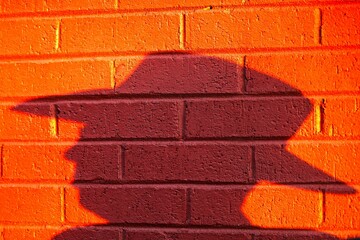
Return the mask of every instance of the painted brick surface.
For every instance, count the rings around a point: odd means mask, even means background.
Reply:
[[[3,77],[3,87],[0,91],[1,96],[6,97],[30,97],[65,94],[67,92],[72,93],[83,90],[84,88],[97,90],[100,89],[107,89],[111,88],[110,62],[102,61],[76,61],[72,62],[57,62],[35,63],[21,63],[1,64],[0,69],[1,74]],[[31,81],[31,86],[26,84]],[[57,83],[55,89],[53,83]],[[102,93],[100,90],[98,94]]]
[[[360,185],[359,164],[359,100],[360,80],[358,23],[360,6],[358,1],[318,0],[198,0],[194,1],[64,0],[3,0],[0,5],[0,175],[0,240],[36,239],[49,240],[87,239],[136,240],[144,239],[183,240],[342,239],[360,237],[359,200]]]
[[[187,138],[210,138],[253,137],[291,137],[297,130],[299,125],[304,119],[304,115],[307,115],[311,110],[312,105],[308,99],[298,98],[291,99],[288,98],[284,99],[238,100],[215,100],[211,101],[205,100],[187,102],[186,123],[186,129],[185,133]]]
[[[66,52],[74,53],[89,52],[136,51],[179,50],[179,25],[180,17],[177,15],[150,15],[138,16],[131,15],[125,16],[102,18],[93,17],[87,18],[64,19],[61,24],[61,31],[62,35],[61,42],[61,51]]]
[[[179,116],[180,107],[178,102],[147,101],[128,102],[124,101],[123,101],[79,103],[73,102],[69,103],[59,104],[59,118],[82,122],[89,126],[82,131],[81,138],[171,138],[178,138],[180,134]],[[59,128],[60,136],[65,139],[68,138],[66,131],[63,131],[63,125],[60,121]]]
[[[94,209],[99,215],[107,216],[107,220],[112,223],[146,223],[169,224],[181,224],[185,223],[186,214],[185,193],[185,189],[144,187],[96,187],[79,187],[80,196],[87,196],[86,201],[82,203],[89,209]],[[85,223],[90,220],[85,218],[86,215],[79,214],[79,209],[72,207],[72,201],[78,201],[77,196],[79,194],[76,190],[70,189],[66,189],[65,193],[66,205],[66,221],[76,223]]]
[[[190,32],[186,35],[187,45],[190,49],[214,49],[218,48],[222,49],[251,48],[286,47],[309,46],[314,45],[314,37],[313,33],[314,19],[314,13],[310,10],[289,9],[285,10],[278,9],[274,10],[257,9],[259,10],[242,11],[216,12],[207,12],[195,13],[188,16],[186,20],[186,28]],[[264,28],[264,22],[271,23]],[[288,20],[283,21],[284,17]]]
[[[220,145],[198,145],[132,145],[126,146],[125,155],[125,179],[129,180],[146,181],[152,180],[155,181],[192,181],[215,182],[249,182],[251,177],[251,149],[246,146],[224,144]]]
[[[56,28],[56,20],[48,19],[41,20],[35,19],[21,19],[17,20],[7,19],[3,19],[0,21],[0,25],[2,29],[6,29],[6,35],[4,31],[4,33],[0,35],[0,55],[19,55],[34,54],[36,55],[53,53],[55,50]]]

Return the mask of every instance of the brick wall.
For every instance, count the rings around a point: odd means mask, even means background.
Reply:
[[[115,0],[37,0],[27,1],[3,0],[0,7],[0,74],[1,78],[0,99],[0,239],[110,239],[123,240],[158,239],[170,240],[185,239],[252,239],[343,239],[360,236],[360,152],[360,122],[359,37],[360,5],[357,1],[315,0],[240,0],[178,1],[152,0],[143,1]]]

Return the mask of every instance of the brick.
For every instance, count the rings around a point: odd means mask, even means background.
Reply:
[[[81,95],[111,94],[111,75],[109,62],[103,61],[73,61],[69,62],[58,62],[36,63],[10,63],[0,64],[0,73],[2,77],[2,83],[3,87],[0,91],[0,97],[37,97],[49,95],[62,95],[66,94]]]
[[[205,7],[211,5],[221,5],[221,1],[219,0],[206,1],[202,0],[188,1],[184,0],[176,1],[150,0],[152,1],[136,1],[136,2],[129,0],[124,0],[119,2],[119,9],[125,10],[132,9],[164,9],[162,8],[177,9],[187,7]]]
[[[195,181],[218,182],[246,182],[250,181],[251,175],[251,154],[250,147],[231,144],[221,144],[213,145],[205,144],[187,145],[172,144],[170,145],[160,144],[154,145],[127,145],[125,153],[125,179],[129,180],[144,181],[154,180],[155,181]]]
[[[179,48],[179,39],[178,35],[180,17],[177,15],[153,15],[131,16],[106,17],[98,18],[93,17],[79,18],[70,18],[62,20],[61,37],[61,48],[62,52],[67,53],[104,52],[143,51],[175,50]]]
[[[322,41],[324,45],[353,45],[360,44],[359,36],[360,32],[358,26],[359,21],[360,23],[360,10],[357,4],[353,6],[345,7],[344,6],[338,7],[332,7],[323,9],[322,26]]]
[[[218,230],[220,229],[214,230],[183,230],[185,229],[177,230],[140,230],[138,229],[134,230],[126,230],[126,239],[133,240],[151,240],[155,239],[160,240],[207,240],[211,239],[224,240],[248,240],[252,239],[250,234],[242,233],[239,231],[229,230],[231,231]]]
[[[326,147],[330,148],[333,146],[329,144],[322,144],[313,143],[312,145],[308,144],[284,146],[285,145],[265,145],[255,146],[255,167],[256,165],[255,175],[257,181],[264,181],[288,183],[295,182],[300,183],[323,182],[323,183],[336,181],[335,176],[338,176],[335,171],[336,167],[347,162],[332,161],[331,157],[324,159],[324,152],[326,152]],[[303,158],[300,158],[292,153],[302,154]],[[339,172],[346,176],[348,174],[341,171],[344,170],[339,170]],[[339,154],[340,152],[335,151],[333,152]],[[350,162],[349,167],[353,166]],[[323,146],[319,149],[319,145]],[[325,172],[323,170],[331,170]],[[293,151],[288,151],[289,149]]]
[[[115,228],[97,227],[93,227],[89,226],[91,227],[80,227],[71,229],[64,232],[56,236],[53,240],[81,240],[85,239],[90,240],[104,239],[111,240],[117,240],[121,239],[120,235],[122,231]]]
[[[0,140],[48,140],[56,138],[52,135],[53,129],[52,125],[51,127],[50,119],[48,118],[41,117],[41,115],[52,116],[53,113],[49,104],[21,104],[21,110],[16,108],[20,105],[12,104],[0,104]],[[30,115],[29,112],[33,112]]]
[[[343,187],[336,187],[328,188],[325,193],[325,218],[324,222],[323,227],[334,230],[339,229],[359,229],[360,225],[360,216],[359,212],[360,206],[360,200],[359,187],[355,186],[351,186],[357,191],[354,193],[349,193],[348,189]]]
[[[293,98],[274,99],[268,98],[256,100],[247,100],[225,99],[221,100],[205,101],[200,100],[196,101],[189,101],[186,110],[186,137],[191,138],[208,138],[251,137],[289,137],[293,136],[311,111],[312,105],[306,98],[298,97]]]
[[[251,223],[256,226],[262,228],[300,229],[318,229],[323,220],[323,197],[322,192],[315,187],[309,186],[277,186],[263,181],[262,184],[255,186],[247,195],[246,199],[241,207],[241,210]]]
[[[249,226],[251,225],[264,228],[312,228],[318,226],[321,222],[320,215],[321,211],[321,207],[320,203],[322,198],[320,193],[315,191],[297,190],[296,192],[292,187],[272,186],[266,186],[262,187],[249,188],[229,187],[211,187],[194,189],[191,194],[191,224],[212,225],[241,226]]]
[[[42,12],[64,11],[93,10],[108,10],[115,9],[115,0],[65,0],[61,1],[55,0],[48,0],[44,1],[40,0],[4,0],[2,4],[3,4],[2,8],[2,12],[6,14],[19,13]]]
[[[40,0],[30,0],[32,1],[26,0],[3,0],[2,3],[2,12],[5,13],[12,13],[31,12],[35,12],[40,2],[38,1]]]
[[[329,98],[325,99],[324,119],[323,130],[324,134],[328,135],[332,137],[354,137],[360,135],[360,123],[358,120],[360,116],[359,105],[360,107],[360,98],[352,96],[351,97],[337,98]]]
[[[6,227],[4,230],[4,239],[30,240],[46,239],[59,240],[69,240],[67,239],[76,240],[80,240],[84,239],[93,240],[100,239],[119,240],[119,234],[120,232],[117,228],[113,229],[97,227],[82,227],[70,229],[68,230],[60,228],[52,228],[30,227]]]
[[[6,19],[2,19],[0,22],[0,29],[6,29],[6,34],[0,34],[0,55],[22,55],[35,54],[33,55],[53,53],[55,48],[55,44],[56,24],[55,20],[39,19],[40,20],[34,19],[30,20],[26,19],[14,20]],[[9,36],[11,36],[11,40],[9,40]]]
[[[244,226],[249,226],[251,225],[244,215],[241,212],[241,206],[244,200],[249,189],[243,188],[235,188],[227,187],[229,188],[218,189],[214,188],[202,189],[193,189],[190,196],[191,206],[191,210],[190,217],[191,215],[190,223],[197,225],[221,225]]]
[[[246,90],[250,93],[269,93],[292,92],[358,92],[360,89],[360,83],[357,76],[360,74],[360,70],[357,64],[357,60],[359,57],[359,52],[339,52],[335,53],[329,52],[323,52],[315,54],[286,54],[259,56],[248,56],[246,59],[246,75],[247,79]]]
[[[138,223],[161,224],[184,224],[186,216],[186,203],[185,190],[181,189],[160,187],[112,186],[103,187],[89,186],[79,186],[79,194],[77,189],[66,189],[65,199],[66,203],[66,220],[70,222],[81,223],[85,223],[89,221],[86,215],[82,214],[78,207],[74,207],[73,202],[78,202],[80,193],[80,201],[82,205],[94,213],[105,219],[110,223]]]
[[[186,17],[186,47],[190,49],[216,49],[259,48],[282,47],[297,47],[314,45],[314,15],[312,11],[306,9],[302,10],[294,8],[289,9],[260,9],[252,10],[226,11],[211,11],[197,12],[190,14]]]
[[[289,239],[296,240],[335,240],[339,239],[339,238],[333,235],[308,230],[305,232],[297,232],[293,230],[288,230],[290,231],[273,231],[270,233],[265,233],[257,234],[254,236],[254,240],[285,240]]]
[[[313,167],[313,169],[318,169],[329,175],[334,177],[334,180],[339,181],[346,183],[359,182],[360,178],[358,174],[360,170],[358,163],[360,159],[360,156],[357,150],[360,148],[359,143],[355,143],[350,141],[339,142],[335,142],[335,141],[330,143],[316,142],[305,144],[288,144],[286,147],[287,151],[295,155],[300,159]],[[311,179],[316,180],[313,177],[309,176],[309,180]],[[322,181],[318,178],[317,181]]]
[[[177,55],[157,55],[153,54],[148,56],[143,60],[140,58],[130,58],[118,59],[116,62],[116,80],[118,88],[115,90],[119,94],[184,94],[201,93],[205,94],[216,93],[240,93],[243,86],[243,65],[241,56],[228,57],[224,56],[217,57],[199,56],[187,54]]]
[[[152,0],[150,1],[139,1],[123,0],[119,2],[119,9],[124,10],[137,9],[141,10],[156,9],[176,9],[176,10],[184,8],[194,8],[210,10],[213,8],[231,6],[264,5],[276,4],[277,5],[283,4],[284,5],[293,4],[297,4],[299,3],[304,4],[304,1],[300,0],[246,0],[242,1],[234,0],[213,0],[209,1],[201,0],[185,1],[187,0],[175,1]],[[307,0],[305,3],[329,2],[329,0]]]
[[[41,223],[43,224],[60,223],[61,217],[61,204],[60,200],[61,194],[60,188],[54,187],[15,187],[17,186],[10,187],[4,186],[0,188],[0,205],[5,207],[0,208],[0,222],[5,223]]]
[[[26,228],[22,227],[17,227],[13,226],[15,227],[5,227],[3,233],[3,238],[6,239],[28,240],[46,239],[53,239],[60,231],[61,230],[56,228],[54,229],[38,228],[30,227]]]
[[[147,101],[142,102],[136,101],[131,101],[89,102],[85,103],[77,102],[59,104],[59,118],[79,122],[85,125],[81,132],[81,138],[85,139],[88,138],[178,138],[180,133],[179,126],[179,105],[175,102],[151,101]],[[70,129],[71,127],[77,129],[77,125],[69,126],[62,121],[59,121],[59,133],[61,138],[79,138],[78,133],[74,134],[74,129]]]
[[[200,189],[194,189],[191,194],[191,224],[212,225],[241,226],[248,226],[253,225],[264,228],[312,228],[318,226],[321,222],[320,214],[321,210],[320,200],[323,198],[319,192],[300,190],[294,191],[294,189],[289,187],[275,186],[255,187],[257,188],[224,187],[220,188],[210,187]]]
[[[113,144],[84,144],[78,143],[66,152],[66,156],[68,159],[76,163],[76,172],[75,179],[84,180],[118,180],[119,178],[121,155],[121,150],[120,146]]]
[[[271,5],[276,6],[280,5],[299,4],[310,4],[308,5],[319,3],[323,3],[323,2],[327,3],[331,2],[332,1],[327,0],[306,0],[306,2],[302,0],[245,0],[240,2],[236,0],[224,0],[222,1],[224,5],[240,5],[240,4],[245,6],[252,5]],[[339,2],[343,2],[345,1],[333,0],[334,3]],[[351,1],[355,2],[358,0],[346,0],[347,2],[351,2]]]
[[[76,145],[7,145],[3,146],[3,178],[12,180],[16,179],[25,180],[61,180],[65,181],[80,180],[117,180],[119,173],[118,161],[120,160],[120,147],[116,145],[104,144],[81,144],[77,143]]]
[[[115,9],[115,0],[65,0],[61,1],[55,0],[46,0],[48,1],[44,1],[42,8],[43,11],[58,11],[77,10],[106,10]]]

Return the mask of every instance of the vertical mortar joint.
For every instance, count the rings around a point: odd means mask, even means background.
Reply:
[[[315,120],[314,126],[315,134],[319,134],[323,132],[324,124],[324,113],[325,103],[325,99],[321,99],[321,101],[316,103],[315,107],[314,108],[314,122]]]
[[[119,233],[119,239],[126,240],[127,236],[126,238],[126,234],[127,230],[123,228],[122,231],[122,233]]]
[[[0,240],[5,240],[4,233],[4,228],[2,227],[0,227]]]
[[[119,150],[120,152],[121,153],[117,155],[119,156],[118,159],[118,164],[119,168],[118,175],[118,179],[121,180],[125,177],[125,166],[126,168],[125,163],[126,165],[125,160],[125,155],[126,149],[125,145],[121,145]]]
[[[316,8],[314,11],[314,22],[315,20],[314,27],[314,43],[317,44],[321,45],[322,43],[322,12],[320,8]]]
[[[64,223],[65,221],[65,188],[63,187],[61,187],[60,192],[61,197],[60,195],[61,212],[61,222]]]
[[[115,77],[116,72],[116,68],[115,64],[116,66],[115,60],[111,61],[110,62],[110,79],[111,77],[110,81],[111,87],[115,93],[116,83]]]
[[[191,188],[187,188],[186,191],[186,224],[190,224],[191,222],[191,190],[192,192]]]
[[[243,90],[242,88],[243,93],[246,93],[247,91],[247,85],[249,80],[246,75],[247,67],[247,57],[245,54],[243,57],[243,73],[242,71],[243,79]]]
[[[324,223],[326,215],[325,214],[326,209],[324,208],[326,207],[325,204],[326,199],[325,199],[326,197],[325,190],[321,190],[321,194],[320,209],[321,210],[320,213],[320,225],[322,225]]]
[[[179,30],[179,45],[180,49],[185,49],[185,16],[182,12],[180,15],[180,21],[179,25],[180,23]]]
[[[255,146],[251,146],[251,154],[250,152],[251,156],[250,155],[251,159],[251,164],[250,175],[249,173],[250,180],[252,183],[256,183],[256,161],[255,157],[256,159],[255,152]]]
[[[182,111],[180,111],[180,114],[179,118],[181,122],[180,123],[181,132],[181,136],[180,136],[182,141],[184,141],[186,137],[186,115],[187,107],[187,103],[188,102],[184,101],[182,103]]]
[[[59,136],[58,118],[58,108],[56,104],[54,105],[50,105],[51,118],[50,119],[50,134],[53,138],[54,137],[58,138]]]
[[[61,19],[60,19],[56,21],[55,37],[55,51],[59,51],[61,46]]]
[[[2,144],[0,147],[0,178],[4,177],[3,176],[3,171],[4,167],[3,164],[4,166],[4,161],[3,157],[4,159],[3,153],[4,149],[4,145]]]

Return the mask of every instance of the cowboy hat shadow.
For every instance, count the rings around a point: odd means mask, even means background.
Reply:
[[[284,143],[278,148],[264,148],[254,170],[257,179],[246,179],[247,184],[256,184],[259,180],[281,184],[289,184],[293,187],[303,188],[307,183],[335,183],[342,186],[343,192],[333,192],[337,194],[354,194],[355,190],[343,182],[300,159],[285,149],[286,141],[296,133],[313,108],[311,101],[302,95],[300,91],[275,78],[248,68],[249,78],[263,79],[269,92],[292,93],[292,97],[277,97],[273,99],[263,97],[258,99],[256,94],[247,94],[243,95],[239,93],[244,87],[241,81],[245,69],[235,63],[220,58],[185,54],[152,54],[146,57],[124,81],[114,89],[101,89],[70,94],[37,98],[13,107],[14,111],[35,115],[51,117],[50,112],[36,106],[40,104],[56,105],[58,119],[69,120],[84,124],[78,140],[67,152],[65,157],[76,164],[76,172],[73,183],[90,183],[94,182],[104,184],[111,183],[122,184],[143,183],[204,183],[208,182],[227,183],[240,183],[237,178],[221,178],[221,163],[216,171],[212,165],[202,165],[194,172],[177,167],[177,156],[167,156],[172,159],[169,163],[176,173],[159,180],[150,177],[159,175],[156,167],[145,174],[143,179],[117,178],[117,174],[105,167],[111,166],[118,161],[116,154],[111,154],[112,148],[90,149],[83,142],[91,140],[121,141],[146,140],[177,141],[181,135],[171,132],[167,134],[153,129],[161,129],[171,124],[166,122],[165,111],[158,111],[157,99],[164,103],[173,98],[187,101],[189,108],[191,101],[205,97],[220,96],[218,106],[199,105],[203,112],[209,116],[210,121],[184,119],[188,128],[183,140],[225,140],[250,141],[275,139]],[[126,200],[135,197],[123,190],[106,189],[94,188],[79,188],[81,205],[115,225],[122,227],[147,224],[166,226],[160,217],[147,217],[142,211],[136,212],[132,202]],[[95,236],[94,229],[90,227],[68,230],[54,239],[90,239]],[[243,212],[239,211],[232,216],[234,220],[233,226],[252,226]],[[190,162],[201,161],[193,156],[194,152],[185,150],[182,154]],[[234,111],[230,115],[221,107],[222,101],[229,101]],[[143,116],[144,121],[139,120],[137,109],[150,109],[151,114]],[[224,225],[220,216],[210,216],[219,226]],[[206,225],[206,220],[203,222],[189,223],[180,227]],[[250,189],[239,196],[240,205],[244,202]],[[244,167],[238,174],[247,174],[248,168]],[[323,233],[324,239],[337,239]],[[212,177],[201,177],[202,172],[207,176],[212,173]],[[240,156],[235,156],[231,161],[235,160]],[[145,214],[153,214],[150,210]],[[169,225],[177,226],[175,222]],[[140,100],[141,104],[134,104]]]

